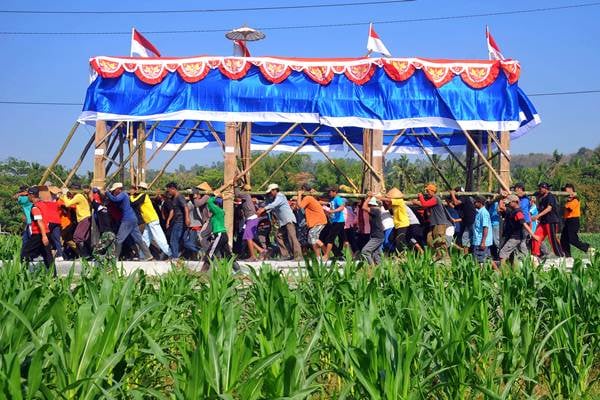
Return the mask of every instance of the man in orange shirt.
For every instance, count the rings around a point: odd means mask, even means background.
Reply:
[[[297,203],[299,207],[305,210],[306,224],[309,229],[308,236],[308,242],[312,247],[317,257],[321,257],[321,248],[323,247],[323,243],[319,238],[320,235],[327,223],[327,218],[322,205],[311,195],[303,196],[304,191],[309,191],[312,189],[307,185],[302,185],[302,188],[298,191],[297,198]]]
[[[570,246],[574,246],[584,252],[590,251],[590,245],[581,241],[578,236],[578,234],[580,227],[580,222],[579,220],[581,215],[580,206],[580,202],[574,190],[574,185],[568,184],[562,189],[570,194],[564,206],[563,219],[564,217],[564,225],[561,234],[560,242],[563,251],[566,257],[571,257]]]

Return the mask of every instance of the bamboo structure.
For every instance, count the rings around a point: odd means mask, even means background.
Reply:
[[[210,133],[222,149],[224,158],[224,181],[219,190],[224,194],[224,207],[229,238],[233,240],[233,188],[240,183],[250,183],[251,170],[277,147],[287,136],[301,136],[305,139],[275,168],[268,179],[258,187],[262,190],[271,180],[303,146],[310,145],[320,152],[355,191],[364,193],[368,190],[381,193],[385,192],[384,157],[408,130],[399,130],[384,148],[383,141],[384,131],[372,129],[363,129],[363,144],[361,152],[338,128],[334,129],[346,145],[363,163],[363,178],[361,188],[352,180],[317,142],[315,138],[319,128],[309,133],[300,123],[292,124],[287,131],[277,135],[277,139],[265,150],[252,160],[251,153],[252,124],[230,122],[225,125],[225,141],[221,137],[211,123],[207,121]],[[75,123],[50,166],[44,173],[43,180],[51,176],[57,179],[64,185],[68,185],[84,160],[90,148],[94,146],[93,186],[105,187],[120,175],[123,182],[127,171],[132,185],[146,180],[146,172],[150,164],[171,140],[182,128],[185,121],[178,121],[163,141],[150,156],[146,157],[146,140],[157,126],[157,122],[146,132],[145,123],[131,123],[128,130],[124,121],[111,123],[111,129],[107,131],[107,121],[97,121],[95,131],[64,182],[52,171],[66,150],[79,125]],[[434,137],[465,172],[467,194],[492,195],[493,184],[492,179],[496,180],[503,189],[507,190],[510,183],[510,132],[487,132],[487,144],[483,145],[481,132],[462,131],[467,141],[464,161],[449,147],[433,129],[429,129],[429,134]],[[197,131],[201,121],[197,121],[193,128],[187,128],[187,134],[174,153],[162,165],[149,186],[155,186],[168,167]],[[426,149],[419,135],[411,130],[421,149],[446,186],[450,189],[450,183],[437,163]],[[483,166],[488,169],[487,192],[473,190],[480,174],[477,170]],[[499,168],[495,169],[492,163],[495,157],[499,157]],[[292,133],[300,124],[304,134]],[[360,198],[360,194],[342,194],[350,198]],[[495,143],[497,151],[491,152]],[[405,195],[408,200],[414,195]],[[483,153],[487,146],[487,156]]]

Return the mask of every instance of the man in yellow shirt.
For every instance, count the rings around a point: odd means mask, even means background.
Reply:
[[[91,218],[91,208],[88,199],[89,193],[90,191],[89,186],[84,186],[82,193],[75,193],[74,190],[79,189],[76,185],[72,185],[72,190],[63,187],[61,190],[62,194],[60,198],[64,203],[66,208],[75,207],[75,209],[77,224],[73,236],[73,240],[77,246],[78,252],[80,257],[90,257],[91,253],[90,247],[88,241],[90,236]]]
[[[159,217],[153,205],[149,195],[143,191],[148,190],[148,186],[145,182],[141,182],[136,186],[132,186],[130,193],[130,200],[133,208],[139,210],[139,212],[145,225],[142,237],[145,244],[149,247],[151,242],[154,241],[166,257],[171,257],[171,252],[168,242],[160,224]]]
[[[400,251],[406,249],[406,233],[410,224],[408,215],[403,197],[403,193],[398,189],[394,187],[387,192],[385,196],[379,196],[378,199],[391,204],[394,224],[394,227],[391,240],[394,245],[395,250]]]

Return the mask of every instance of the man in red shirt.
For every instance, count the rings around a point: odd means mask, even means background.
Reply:
[[[43,200],[37,203],[38,208],[42,209],[44,215],[46,216],[49,229],[49,237],[51,244],[55,251],[55,261],[63,261],[63,246],[61,242],[61,235],[62,231],[61,226],[61,209],[56,197],[60,192],[59,188],[51,185],[48,190],[52,197],[50,200]]]
[[[54,263],[52,252],[48,235],[49,229],[47,221],[47,216],[44,215],[44,207],[40,206],[39,191],[38,187],[32,187],[28,189],[28,196],[33,206],[31,210],[31,218],[32,222],[30,226],[31,232],[31,237],[24,245],[21,251],[21,258],[25,261],[30,262],[38,256],[42,256],[46,267],[49,270]],[[55,277],[56,275],[56,269],[54,266],[53,271]]]

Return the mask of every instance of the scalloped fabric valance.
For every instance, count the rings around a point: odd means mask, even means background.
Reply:
[[[456,76],[460,76],[464,83],[474,89],[485,88],[495,82],[501,72],[505,74],[509,84],[517,83],[520,73],[520,63],[515,60],[497,61],[475,60],[434,60],[419,58],[387,58],[309,59],[270,57],[223,57],[203,56],[187,58],[141,58],[99,56],[90,59],[90,64],[94,73],[104,78],[118,78],[126,72],[133,73],[138,79],[147,84],[153,85],[161,83],[167,75],[176,73],[186,82],[195,83],[204,79],[211,70],[218,69],[227,79],[238,80],[244,78],[252,66],[256,66],[265,79],[274,84],[278,84],[286,80],[292,72],[301,72],[313,81],[322,85],[328,85],[335,75],[344,75],[355,84],[362,85],[370,81],[377,69],[382,69],[390,79],[400,82],[410,79],[417,70],[421,70],[430,82],[438,88],[449,82]]]

